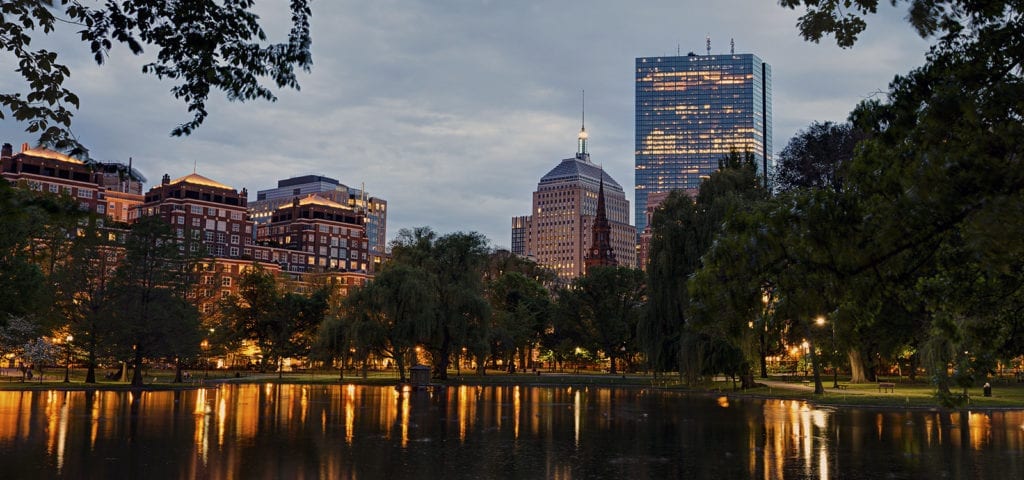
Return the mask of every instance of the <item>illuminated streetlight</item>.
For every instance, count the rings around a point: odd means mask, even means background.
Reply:
[[[209,344],[208,340],[204,339],[200,344],[201,349],[203,352],[204,374],[204,379],[208,379],[209,361],[207,354],[209,348]]]
[[[73,336],[70,334],[68,334],[65,339],[66,341],[65,345],[66,351],[66,367],[65,372],[64,383],[69,383],[69,379],[71,356],[71,344],[73,340]]]
[[[836,346],[835,322],[828,322],[824,316],[819,316],[814,320],[818,326],[823,326],[827,323],[830,323],[832,347],[832,356],[831,360],[833,371],[833,389],[839,389],[838,378],[838,360],[837,362],[838,352]]]

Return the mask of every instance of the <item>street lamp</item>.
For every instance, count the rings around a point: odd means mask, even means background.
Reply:
[[[831,361],[833,370],[833,389],[839,389],[838,378],[838,368],[837,361],[838,353],[836,348],[835,327],[834,321],[830,323],[831,330],[832,352],[832,357]],[[817,316],[816,320],[817,326],[824,326],[826,320],[824,316]]]
[[[208,357],[207,352],[209,348],[209,344],[208,340],[204,339],[200,344],[201,349],[203,352],[204,376],[204,379],[208,379],[209,360]]]
[[[66,351],[66,367],[65,372],[64,383],[69,383],[69,379],[71,356],[71,344],[73,340],[73,336],[70,334],[68,334],[65,339],[66,341],[65,345]]]

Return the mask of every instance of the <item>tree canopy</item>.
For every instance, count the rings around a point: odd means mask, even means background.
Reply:
[[[195,0],[185,1],[149,0],[129,0],[103,2],[95,7],[73,0],[9,0],[0,4],[0,52],[12,58],[23,81],[24,91],[0,92],[0,119],[10,115],[16,120],[28,123],[26,131],[40,134],[39,143],[63,150],[76,150],[80,154],[86,152],[71,132],[72,111],[80,106],[79,97],[63,85],[72,72],[54,51],[32,48],[33,39],[63,29],[74,28],[81,41],[87,44],[97,64],[103,64],[118,43],[135,55],[148,55],[146,49],[152,47],[152,55],[142,69],[144,73],[175,82],[170,94],[185,103],[192,117],[170,131],[174,136],[189,135],[207,116],[206,103],[212,91],[221,89],[232,102],[256,99],[277,100],[266,80],[278,87],[299,88],[295,68],[307,71],[312,67],[309,0],[290,0],[291,26],[286,42],[269,43],[255,12],[253,0]]]

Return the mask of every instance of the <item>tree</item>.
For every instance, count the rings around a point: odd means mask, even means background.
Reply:
[[[759,182],[753,155],[733,153],[720,159],[720,168],[702,183],[696,199],[690,199],[679,192],[671,194],[652,220],[651,261],[648,268],[649,301],[648,314],[637,327],[640,342],[655,371],[668,371],[677,366],[683,378],[692,383],[704,376],[708,358],[705,353],[710,351],[705,343],[716,338],[699,331],[691,324],[694,316],[689,280],[703,265],[702,258],[720,234],[730,215],[749,209],[767,196],[767,192]]]
[[[697,229],[697,209],[693,200],[681,191],[673,191],[655,212],[651,222],[650,261],[648,267],[648,305],[646,318],[640,319],[638,326],[638,339],[653,372],[677,371],[679,364],[679,352],[682,330],[685,325],[689,294],[686,281],[698,267],[704,246]]]
[[[67,263],[55,283],[59,288],[54,300],[69,323],[68,330],[77,339],[76,344],[86,352],[86,372],[85,383],[96,383],[97,360],[101,349],[110,341],[112,324],[107,321],[106,309],[113,296],[112,292],[114,273],[119,259],[118,246],[107,240],[108,236],[97,228],[96,221],[92,221],[74,237]]]
[[[308,295],[292,292],[285,293],[276,299],[272,313],[266,325],[271,348],[263,354],[277,359],[279,376],[283,375],[282,359],[289,358],[308,357],[314,342],[316,328],[323,322],[327,307],[327,290],[322,288]]]
[[[6,324],[0,327],[0,357],[11,358],[19,358],[21,363],[20,367],[23,377],[27,374],[27,370],[25,361],[24,348],[30,341],[39,337],[39,330],[38,325],[22,317],[11,317],[7,319]]]
[[[507,271],[487,285],[487,291],[493,314],[493,326],[491,330],[491,350],[493,355],[501,355],[506,362],[510,372],[514,372],[514,356],[518,353],[520,368],[528,368],[527,359],[532,357],[533,348],[538,345],[543,334],[549,326],[552,307],[549,294],[540,282],[516,271]],[[481,372],[483,368],[479,365]]]
[[[837,124],[830,122],[815,122],[795,135],[778,156],[773,178],[773,187],[779,191],[787,191],[798,188],[830,188],[841,191],[843,182],[842,168],[852,160],[856,144],[865,137],[849,123]]]
[[[230,295],[222,300],[219,307],[220,314],[224,325],[219,329],[230,332],[239,339],[253,341],[263,354],[260,360],[259,371],[265,371],[269,360],[274,360],[270,353],[273,349],[270,328],[280,294],[276,276],[258,264],[254,264],[239,277],[237,293]]]
[[[308,295],[285,291],[286,287],[280,284],[276,274],[255,263],[238,278],[238,292],[227,297],[220,303],[220,313],[224,324],[221,329],[233,333],[237,338],[252,341],[259,348],[262,355],[260,365],[261,371],[266,371],[267,365],[274,365],[279,374],[283,374],[283,359],[308,355],[313,346],[316,330],[324,321],[327,308],[328,287],[320,288]]]
[[[59,61],[57,52],[31,49],[30,44],[39,31],[46,36],[61,28],[76,28],[80,39],[88,45],[97,64],[103,64],[117,43],[124,44],[133,55],[142,55],[146,46],[156,50],[153,60],[143,66],[143,72],[176,81],[171,94],[187,103],[192,119],[173,128],[172,136],[189,135],[207,117],[206,102],[212,90],[223,90],[230,100],[277,99],[262,79],[268,79],[278,87],[299,88],[295,68],[309,71],[312,64],[309,20],[311,15],[308,0],[290,0],[292,26],[286,42],[268,45],[251,0],[196,0],[185,2],[158,0],[125,0],[92,7],[73,0],[12,0],[4,2],[0,11],[0,50],[12,56],[28,92],[0,93],[0,119],[7,113],[17,120],[28,122],[27,132],[40,133],[39,143],[57,148],[85,151],[70,130],[73,109],[79,108],[79,97],[63,86],[65,79],[71,75],[70,69]]]
[[[111,300],[108,304],[110,318],[113,324],[113,346],[124,355],[129,355],[134,368],[132,386],[143,386],[142,368],[146,359],[164,356],[175,356],[189,348],[198,348],[198,335],[191,335],[191,330],[199,330],[198,313],[186,299],[188,288],[186,262],[170,226],[157,216],[142,217],[128,234],[125,245],[125,255],[114,276]]]
[[[369,283],[351,293],[346,299],[346,309],[353,322],[350,335],[358,352],[375,352],[393,360],[398,369],[401,383],[406,381],[406,367],[410,361],[415,364],[413,351],[417,344],[427,341],[435,324],[435,305],[427,273],[408,265],[397,264],[387,266]]]
[[[572,285],[563,295],[575,297],[579,310],[578,320],[584,346],[595,352],[603,352],[610,360],[609,374],[617,374],[617,360],[626,358],[636,350],[637,323],[644,311],[645,288],[643,272],[625,267],[591,267],[585,276],[577,278]]]
[[[483,291],[483,278],[489,251],[487,239],[478,233],[457,232],[438,237],[428,226],[411,230],[403,229],[392,244],[393,261],[397,264],[403,264],[419,268],[430,275],[429,283],[436,306],[434,324],[427,347],[431,352],[434,374],[438,378],[445,379],[454,352],[463,347],[477,358],[477,363],[482,363],[489,354],[488,335],[488,325],[491,312]]]
[[[1024,19],[1019,1],[914,0],[907,18],[921,36],[937,38],[923,66],[891,82],[887,99],[862,102],[850,117],[858,129],[868,134],[846,174],[861,213],[846,242],[859,248],[845,264],[832,267],[856,286],[850,290],[876,313],[884,310],[876,306],[891,299],[918,321],[918,329],[928,332],[922,346],[942,398],[952,399],[949,388],[970,379],[964,371],[983,371],[990,358],[1014,354],[1020,342],[977,342],[977,337],[1011,339],[1015,336],[999,334],[1015,329],[1019,297],[1014,293],[1022,281],[1020,258],[1024,258],[1024,243],[1021,238],[1023,171],[1020,167],[1024,126],[1020,120],[1024,104]],[[840,46],[851,46],[866,24],[862,17],[874,11],[875,1],[828,2],[785,0],[782,5],[808,7],[799,25],[805,37],[816,41],[826,34],[834,34]],[[950,379],[943,373],[954,366],[962,377]],[[997,300],[998,307],[984,306],[978,299]],[[840,307],[847,308],[854,302],[845,301]]]
[[[40,323],[52,318],[51,300],[55,294],[53,287],[53,274],[65,259],[80,218],[84,215],[70,199],[34,191],[28,188],[16,188],[4,179],[0,179],[0,218],[4,218],[3,227],[0,231],[0,286],[7,300],[0,303],[0,325],[10,316],[21,316]]]

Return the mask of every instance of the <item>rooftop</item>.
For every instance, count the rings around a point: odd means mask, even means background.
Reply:
[[[24,148],[23,146],[22,154],[35,157],[52,159],[60,161],[78,164],[84,164],[85,162],[62,153],[47,149],[43,147],[29,148]]]
[[[220,183],[195,173],[183,176],[170,182],[171,184],[182,183],[187,183],[221,189],[231,190],[235,190],[234,188]]]
[[[562,160],[561,162],[540,179],[539,184],[543,184],[586,179],[593,182],[596,186],[603,175],[605,188],[622,192],[622,187],[605,171],[593,163],[589,161],[589,155],[585,154],[584,155]]]

